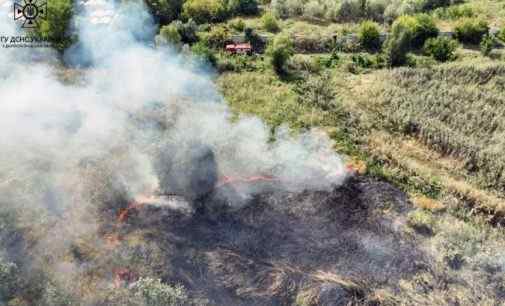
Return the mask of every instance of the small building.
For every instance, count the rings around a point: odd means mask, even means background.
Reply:
[[[234,54],[251,54],[252,52],[252,47],[250,43],[240,43],[236,44],[227,44],[225,48],[226,51],[231,53]]]

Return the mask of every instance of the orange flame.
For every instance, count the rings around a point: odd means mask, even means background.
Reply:
[[[117,221],[118,223],[122,223],[126,222],[128,218],[130,213],[132,210],[140,208],[146,204],[144,203],[139,203],[135,201],[133,201],[133,202],[129,204],[127,208],[123,208],[119,210],[119,215],[118,213]]]

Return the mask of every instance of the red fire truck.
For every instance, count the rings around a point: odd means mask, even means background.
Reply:
[[[229,44],[225,46],[226,51],[231,53],[234,54],[251,54],[252,52],[252,47],[250,43],[242,43],[238,44]]]

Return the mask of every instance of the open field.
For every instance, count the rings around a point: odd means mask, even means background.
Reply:
[[[505,300],[505,4],[500,0],[167,0],[89,1],[48,0],[48,15],[32,34],[52,43],[53,49],[19,54],[14,47],[0,49],[0,126],[3,132],[0,142],[0,306],[401,306],[405,305],[502,306]],[[4,21],[0,15],[0,34],[13,28],[11,17]],[[1,1],[0,11],[11,6]]]

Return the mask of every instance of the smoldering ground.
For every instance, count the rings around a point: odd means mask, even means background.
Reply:
[[[116,12],[113,19],[106,24],[90,23],[91,12],[84,8],[74,21],[79,41],[62,56],[51,50],[0,49],[1,100],[0,105],[0,199],[3,217],[9,219],[9,230],[2,233],[2,261],[14,263],[18,267],[22,284],[16,286],[24,295],[38,278],[46,279],[47,288],[33,289],[38,294],[48,294],[48,288],[58,288],[75,296],[85,276],[94,273],[86,267],[94,265],[68,260],[69,254],[79,257],[75,245],[83,241],[92,249],[103,245],[103,223],[113,222],[118,209],[125,206],[139,193],[163,192],[180,194],[192,201],[212,190],[222,176],[247,177],[257,175],[275,176],[277,188],[288,190],[328,190],[341,183],[345,176],[341,161],[333,152],[331,142],[326,136],[312,132],[292,137],[285,129],[279,129],[273,142],[268,128],[258,118],[243,118],[231,121],[231,114],[204,69],[196,69],[191,57],[177,54],[169,48],[153,48],[151,44],[156,28],[143,4],[133,1],[121,4],[106,1]],[[57,75],[64,63],[81,70],[79,82],[63,83]],[[0,24],[2,35],[12,36],[22,34],[6,13]],[[240,189],[240,206],[263,190],[246,186]],[[110,275],[97,273],[95,283],[109,284]],[[224,191],[220,194],[232,207],[235,201]]]
[[[294,136],[282,127],[273,136],[259,119],[251,117],[234,119],[205,69],[197,68],[190,56],[177,54],[168,48],[153,48],[151,41],[156,28],[142,3],[117,4],[111,1],[98,6],[114,12],[106,23],[92,22],[97,15],[84,7],[74,22],[80,40],[62,56],[51,50],[0,49],[0,305],[143,305],[132,293],[140,276],[160,279],[165,284],[183,284],[193,305],[286,305],[407,304],[412,301],[431,301],[438,305],[466,299],[468,305],[480,304],[482,288],[492,288],[496,301],[501,295],[499,265],[486,266],[486,270],[468,260],[455,262],[466,274],[437,267],[446,260],[441,251],[454,236],[451,252],[467,242],[468,225],[460,223],[448,237],[435,236],[433,246],[428,238],[405,230],[405,214],[411,207],[405,194],[385,183],[368,178],[349,179],[345,184],[342,165],[327,137],[314,131]],[[0,33],[17,36],[17,29],[7,14],[1,14]],[[60,75],[77,70],[78,80],[62,83]],[[457,293],[465,287],[465,297],[441,297],[450,289]],[[179,209],[189,203],[219,209]],[[434,256],[428,256],[419,248],[424,242]],[[164,193],[166,198],[150,199],[150,193]],[[262,183],[249,183],[251,177],[267,178]],[[140,206],[134,199],[143,199],[153,205]],[[389,300],[381,289],[392,289]],[[467,248],[473,252],[479,240]],[[403,294],[402,300],[395,300],[396,293]]]

